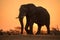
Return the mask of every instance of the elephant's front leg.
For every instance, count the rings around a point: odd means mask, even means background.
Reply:
[[[41,26],[39,25],[38,24],[38,29],[36,35],[39,35],[41,30]]]
[[[30,25],[27,23],[26,22],[25,30],[27,33],[28,35],[29,33],[28,27]]]
[[[19,20],[21,23],[21,34],[23,34],[23,27],[24,29],[22,19],[20,20],[19,18]]]
[[[33,23],[31,22],[27,22],[25,28],[25,29],[28,35],[29,34],[33,34]],[[30,29],[28,29],[29,26]]]

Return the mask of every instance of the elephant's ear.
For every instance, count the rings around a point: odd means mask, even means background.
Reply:
[[[21,12],[26,13],[28,12],[29,8],[25,5],[21,5],[20,10]]]
[[[21,13],[24,9],[24,5],[20,5],[22,6],[19,8],[19,10]]]

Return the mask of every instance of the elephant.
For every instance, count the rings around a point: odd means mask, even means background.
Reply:
[[[33,4],[25,4],[21,5],[21,7],[19,9],[19,16],[18,17],[21,24],[21,34],[23,34],[23,27],[24,29],[23,24],[23,17],[26,16],[27,21],[25,27],[25,31],[26,29],[27,34],[33,34],[33,25],[34,23],[38,24],[38,29],[36,35],[40,34],[41,28],[44,24],[45,25],[47,29],[47,33],[50,34],[50,26],[49,28],[50,22],[50,16],[47,10],[44,8],[40,6],[38,6],[38,7]],[[31,29],[28,29],[28,25],[30,28]]]

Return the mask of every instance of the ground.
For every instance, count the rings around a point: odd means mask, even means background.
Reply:
[[[60,35],[0,35],[0,40],[60,40]]]

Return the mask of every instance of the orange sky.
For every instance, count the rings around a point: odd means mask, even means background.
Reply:
[[[36,5],[37,6],[42,6],[47,9],[50,15],[50,28],[55,27],[56,29],[57,24],[59,29],[60,29],[60,7],[59,9],[60,5],[60,0],[43,0],[45,1],[41,0],[0,0],[0,29],[6,30],[13,29],[14,29],[14,27],[20,26],[18,19],[15,18],[19,15],[19,7],[23,4],[32,3]],[[38,28],[37,27],[36,23],[35,25],[34,23],[34,29]],[[24,25],[26,22],[25,21],[25,17],[24,20]],[[36,27],[35,28],[35,26],[36,26]],[[43,29],[44,29],[44,28],[43,27]],[[46,29],[46,28],[45,27],[45,29]]]

